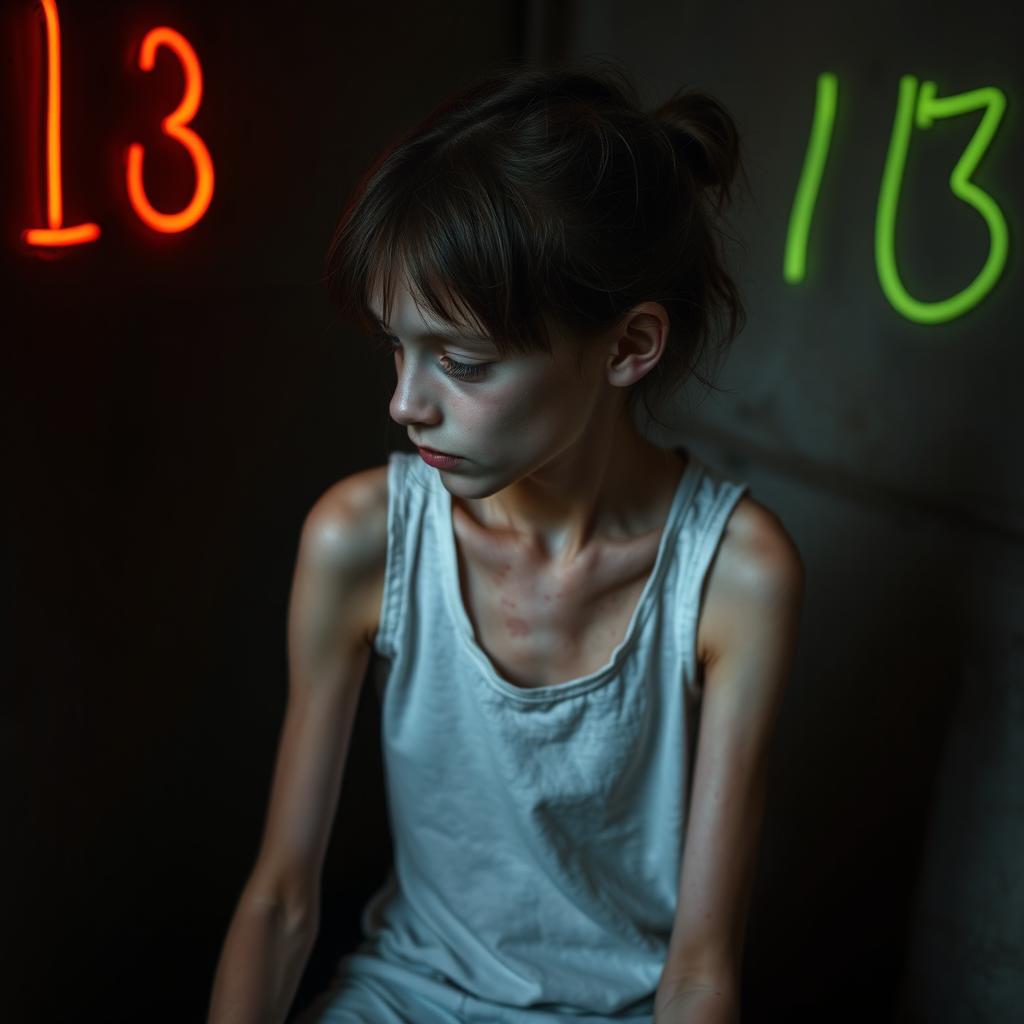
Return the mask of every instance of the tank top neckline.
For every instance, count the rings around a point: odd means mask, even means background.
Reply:
[[[435,510],[439,520],[442,546],[442,585],[448,605],[456,621],[457,641],[477,663],[487,684],[508,698],[525,703],[551,702],[581,695],[614,679],[623,660],[635,642],[638,633],[652,606],[685,510],[690,504],[704,467],[691,449],[675,446],[671,449],[688,458],[677,485],[661,534],[656,558],[623,636],[604,665],[585,675],[561,682],[534,687],[522,687],[510,682],[503,677],[478,642],[464,604],[459,580],[457,547],[454,528],[452,495],[442,484],[438,473],[431,472]]]

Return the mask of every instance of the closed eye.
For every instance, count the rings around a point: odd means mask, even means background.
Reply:
[[[461,381],[475,381],[485,377],[486,367],[490,364],[468,364],[459,362],[446,355],[442,355],[445,364],[441,366],[442,371],[448,376]],[[402,343],[394,336],[383,331],[377,333],[372,336],[376,346],[390,354],[399,351]]]

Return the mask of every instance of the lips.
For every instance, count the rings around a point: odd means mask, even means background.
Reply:
[[[452,453],[446,452],[423,445],[417,445],[415,446],[429,452],[439,455],[455,458],[460,457]]]

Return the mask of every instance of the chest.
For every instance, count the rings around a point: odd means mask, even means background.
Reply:
[[[569,568],[555,570],[536,561],[510,545],[482,544],[472,530],[460,530],[456,516],[455,531],[461,597],[477,641],[504,680],[524,688],[563,684],[590,674],[607,664],[615,648],[624,638],[658,557],[661,528],[625,542],[605,545]]]

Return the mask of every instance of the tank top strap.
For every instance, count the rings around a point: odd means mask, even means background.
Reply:
[[[423,540],[423,527],[430,494],[429,483],[419,471],[422,464],[418,456],[394,450],[389,456],[387,469],[388,491],[387,526],[387,548],[382,602],[377,630],[373,644],[374,651],[384,657],[392,658],[406,627],[405,618],[408,607],[409,588],[414,582],[416,550]]]
[[[693,498],[686,507],[681,533],[680,559],[675,591],[676,613],[683,632],[684,674],[688,696],[698,699],[702,694],[702,681],[699,674],[697,632],[711,565],[724,537],[729,519],[742,495],[749,490],[749,483],[730,478],[713,466],[702,462],[702,473]]]

